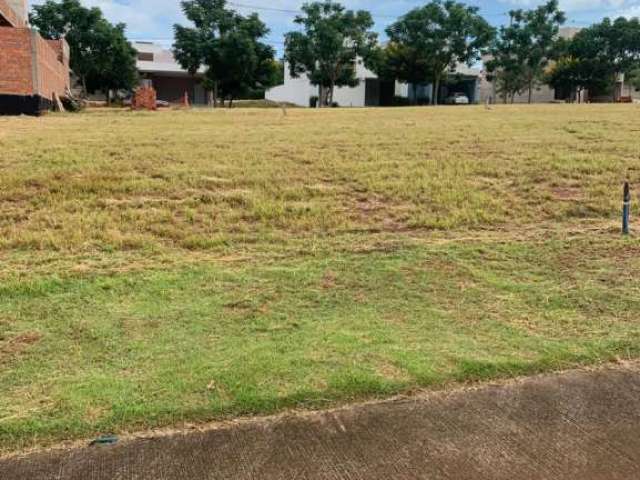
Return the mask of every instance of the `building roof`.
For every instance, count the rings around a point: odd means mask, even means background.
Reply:
[[[156,43],[139,41],[131,43],[137,51],[139,55],[136,63],[138,71],[145,73],[168,74],[182,76],[186,76],[190,74],[184,69],[180,65],[175,59],[172,51]],[[198,71],[196,75],[202,75],[207,71],[203,65]],[[147,53],[147,57],[143,56]]]
[[[457,74],[462,75],[476,77],[480,76],[481,72],[481,70],[477,68],[470,67],[467,65],[463,63],[459,63],[453,72],[453,74]]]
[[[22,27],[26,25],[26,5],[24,0],[0,0],[0,26]]]
[[[573,38],[576,34],[582,30],[582,28],[580,27],[562,27],[559,31],[559,36],[562,38],[569,40]]]

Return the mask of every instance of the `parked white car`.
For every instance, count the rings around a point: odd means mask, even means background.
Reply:
[[[446,103],[452,105],[468,105],[470,102],[468,97],[463,93],[454,93],[454,94],[446,98]]]

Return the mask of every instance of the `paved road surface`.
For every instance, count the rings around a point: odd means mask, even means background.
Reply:
[[[126,441],[114,446],[83,448],[70,451],[54,451],[0,461],[0,479],[155,480],[247,479],[266,480],[339,479],[350,480],[459,479],[524,480],[532,479],[627,480],[640,479],[640,364],[593,371],[578,371],[467,390],[427,394],[412,398],[359,406],[332,412],[296,415],[251,421],[201,432]]]

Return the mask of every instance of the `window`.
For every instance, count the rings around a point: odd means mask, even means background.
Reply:
[[[154,61],[154,54],[150,52],[139,52],[138,55],[138,60],[141,61]]]

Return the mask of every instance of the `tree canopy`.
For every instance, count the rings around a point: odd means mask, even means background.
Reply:
[[[186,0],[181,2],[185,17],[192,22],[193,26],[187,27],[176,24],[174,28],[175,34],[174,53],[178,62],[193,75],[203,66],[206,67],[204,84],[206,88],[214,91],[214,105],[219,95],[228,98],[231,107],[233,99],[254,89],[263,89],[277,82],[277,65],[274,60],[274,49],[261,41],[270,31],[255,13],[244,17],[228,7],[226,0]]]
[[[601,22],[581,30],[571,39],[564,42],[560,57],[557,63],[550,67],[547,77],[547,82],[553,87],[567,89],[570,93],[588,90],[591,96],[609,94],[616,96],[621,93],[613,89],[616,80],[623,75],[627,76],[631,84],[634,84],[634,72],[640,68],[640,23],[637,18],[628,19],[622,17],[615,20],[606,18]]]
[[[382,61],[378,60],[378,69],[384,75],[391,75],[400,80],[414,84],[432,82],[434,86],[434,94],[431,99],[434,104],[438,103],[438,93],[440,84],[449,71],[454,71],[457,65],[461,63],[471,66],[479,59],[493,38],[495,31],[480,14],[478,7],[470,6],[451,0],[434,0],[426,5],[412,10],[386,29],[390,41],[382,54]]]
[[[319,87],[319,106],[333,103],[334,87],[348,86],[353,87],[359,83],[356,74],[357,62],[366,60],[377,41],[377,35],[369,30],[373,27],[373,20],[369,12],[346,10],[341,4],[329,1],[304,4],[302,8],[303,14],[296,17],[294,22],[302,27],[303,31],[288,32],[285,37],[285,60],[293,78],[307,74],[312,84]]]
[[[125,24],[113,25],[106,20],[98,7],[88,8],[81,5],[79,0],[62,0],[58,2],[48,0],[43,4],[34,6],[29,18],[32,25],[36,27],[43,37],[49,39],[59,39],[64,37],[70,48],[70,67],[80,80],[85,94],[100,90],[108,93],[110,90],[131,89],[137,81],[136,52],[125,36]]]
[[[487,68],[497,80],[498,87],[505,101],[524,91],[528,91],[528,100],[531,104],[533,91],[544,79],[545,72],[551,61],[558,57],[558,47],[560,26],[565,22],[565,14],[559,10],[558,0],[550,0],[546,3],[532,10],[514,10],[509,12],[510,18],[509,25],[501,27],[490,51],[491,58],[487,63]]]
[[[606,18],[601,22],[579,32],[575,38],[575,42],[584,44],[588,43],[595,47],[590,53],[595,53],[594,59],[601,63],[608,64],[616,74],[628,73],[640,64],[640,21],[636,18],[628,19],[623,16],[613,20]]]

